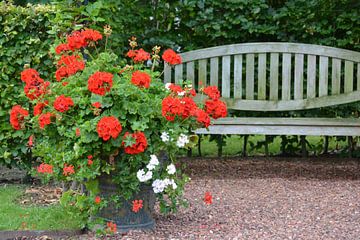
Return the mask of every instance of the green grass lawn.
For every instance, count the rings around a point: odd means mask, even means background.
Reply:
[[[226,144],[223,148],[223,156],[231,156],[240,155],[242,152],[244,138],[238,135],[231,135],[231,137],[226,138]],[[209,141],[209,136],[203,136],[201,144],[202,157],[213,157],[217,156],[218,147],[215,141]],[[257,141],[263,141],[265,138],[265,136],[259,135],[255,135],[248,138],[247,153],[249,156],[260,155],[264,155],[265,151],[264,147],[257,149],[251,149],[250,141],[256,144]],[[269,155],[275,155],[281,153],[281,138],[277,136],[273,143],[268,144],[269,150]],[[336,141],[335,138],[330,138],[329,143],[329,151],[336,149],[337,146],[344,149],[347,145],[347,143],[343,141]],[[319,145],[320,141],[324,139],[323,137],[315,136],[307,136],[306,138],[309,143],[314,146]],[[199,156],[197,146],[193,150],[193,156]],[[308,151],[313,151],[315,150],[308,147],[307,148]]]
[[[71,218],[64,210],[61,206],[57,205],[47,207],[37,206],[23,206],[18,203],[18,199],[23,193],[25,186],[17,185],[8,185],[4,186],[0,186],[0,230],[63,230],[80,229],[80,223],[78,219]]]

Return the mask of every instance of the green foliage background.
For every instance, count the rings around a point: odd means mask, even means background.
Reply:
[[[16,159],[31,159],[26,146],[27,136],[25,132],[13,130],[9,123],[9,109],[17,103],[29,108],[26,100],[18,96],[23,87],[18,76],[26,63],[39,71],[44,79],[53,80],[51,73],[54,67],[51,55],[51,46],[56,36],[84,26],[94,27],[100,30],[104,25],[109,24],[113,29],[112,46],[116,46],[116,52],[120,57],[126,50],[129,36],[136,36],[144,48],[149,51],[154,44],[183,51],[225,44],[247,42],[272,41],[280,41],[310,43],[332,46],[360,51],[360,2],[356,0],[232,0],[225,1],[219,0],[121,0],[99,0],[95,1],[73,0],[56,0],[50,5],[26,5],[27,2],[43,2],[41,1],[16,1],[20,6],[16,6],[6,1],[0,2],[0,139],[1,143],[0,154],[0,161],[9,164],[16,163]],[[357,106],[345,106],[335,112],[346,112],[353,113]]]

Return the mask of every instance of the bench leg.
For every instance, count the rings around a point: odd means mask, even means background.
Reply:
[[[348,147],[349,151],[348,149],[348,154],[350,158],[352,157],[354,148],[354,143],[353,138],[354,137],[350,136],[348,138]]]
[[[306,136],[300,136],[301,147],[301,151],[302,157],[307,157],[308,155],[306,147]]]
[[[244,135],[244,141],[243,146],[242,157],[247,157],[247,144],[249,135],[248,137],[248,135]]]
[[[201,146],[202,135],[199,134],[198,137],[198,151],[199,157],[202,157]]]
[[[323,154],[327,154],[328,153],[329,141],[329,136],[325,136],[324,149]]]
[[[265,135],[265,156],[268,157],[269,157],[269,153],[268,142],[268,137],[269,136]]]

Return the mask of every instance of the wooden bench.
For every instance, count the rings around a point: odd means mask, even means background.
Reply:
[[[317,45],[290,43],[247,43],[221,46],[182,53],[183,64],[178,65],[173,68],[165,65],[164,74],[164,81],[179,83],[183,80],[190,80],[196,88],[201,80],[205,85],[215,85],[219,87],[224,101],[226,101],[229,109],[252,111],[288,111],[312,109],[360,101],[360,53],[347,50]],[[294,135],[355,136],[360,136],[360,120],[356,118],[267,118],[243,118],[229,117],[216,120],[209,130],[203,129],[195,130],[199,134],[233,134]]]

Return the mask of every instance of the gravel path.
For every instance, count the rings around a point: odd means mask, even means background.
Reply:
[[[338,239],[360,239],[360,164],[355,160],[336,160],[318,159],[314,161],[299,159],[293,159],[267,160],[263,158],[245,159],[238,159],[219,160],[213,159],[199,159],[183,160],[188,165],[187,172],[193,180],[187,186],[185,195],[190,204],[189,208],[183,209],[177,214],[166,217],[160,215],[156,216],[157,227],[154,232],[146,232],[132,231],[121,239],[268,239]],[[212,205],[205,205],[202,199],[206,190],[213,194],[214,201]],[[116,237],[111,239],[119,239],[120,235]]]

